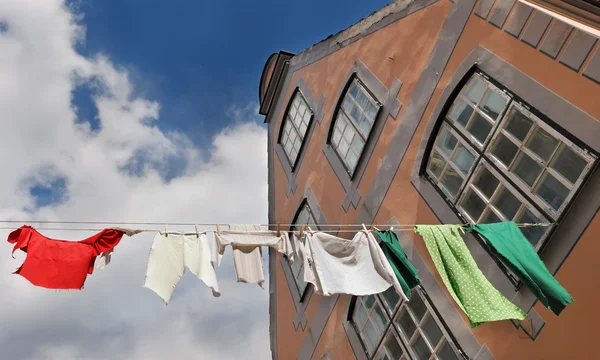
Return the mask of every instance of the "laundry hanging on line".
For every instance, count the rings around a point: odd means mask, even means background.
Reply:
[[[557,315],[569,304],[574,300],[571,296],[550,273],[531,244],[523,235],[514,222],[502,222],[504,223],[481,224],[472,225],[473,231],[481,235],[490,247],[493,255],[497,258],[515,274],[545,306]]]
[[[219,266],[226,247],[230,245],[233,250],[234,265],[238,282],[249,283],[255,283],[264,289],[264,276],[262,254],[261,246],[271,247],[289,257],[294,253],[287,232],[265,231],[261,230],[260,225],[236,224],[231,224],[228,231],[217,231],[214,236],[213,257],[213,262]]]
[[[212,263],[211,254],[206,233],[187,234],[179,233],[164,233],[158,232],[155,236],[150,252],[144,285],[144,287],[154,291],[167,305],[186,268],[212,289],[213,296],[219,297],[220,293],[215,272]]]
[[[513,304],[497,290],[481,272],[463,240],[458,232],[462,225],[415,225],[415,232],[423,237],[426,247],[443,282],[452,297],[467,316],[473,328],[486,322],[511,319],[522,320],[527,316],[522,310]]]
[[[23,263],[15,272],[29,281],[34,285],[50,289],[82,289],[88,274],[93,274],[95,258],[102,253],[107,253],[117,245],[126,231],[111,229],[105,229],[95,235],[80,241],[57,240],[46,237],[30,226],[25,225],[10,233],[8,237],[8,242],[15,245],[12,252],[14,257],[14,252],[19,249],[27,253],[26,257]]]
[[[408,259],[399,242],[396,234],[390,230],[382,231],[376,230],[375,232],[381,240],[380,245],[402,288],[407,298],[410,299],[413,288],[420,284],[420,280],[416,269]]]
[[[408,300],[401,286],[383,252],[370,232],[366,231],[360,231],[350,240],[341,238],[321,232],[311,232],[304,232],[304,243],[294,236],[297,252],[304,265],[304,281],[313,284],[316,294],[327,296],[335,294],[348,294],[358,296],[371,295],[381,293],[392,286],[401,298]]]

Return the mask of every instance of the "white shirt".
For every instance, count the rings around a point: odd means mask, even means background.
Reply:
[[[345,239],[321,232],[306,233],[305,245],[294,236],[297,252],[304,264],[304,281],[313,284],[316,293],[321,295],[328,296],[335,294],[348,294],[358,296],[377,294],[382,292],[393,286],[400,297],[408,301],[386,257],[371,232],[359,231],[352,240]]]

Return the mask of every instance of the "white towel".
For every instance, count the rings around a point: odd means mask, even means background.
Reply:
[[[234,264],[238,282],[251,283],[256,283],[264,289],[264,276],[261,246],[268,246],[273,248],[277,251],[291,257],[293,253],[293,250],[287,233],[282,231],[279,237],[275,231],[262,231],[259,225],[230,225],[230,229],[215,235],[212,260],[214,264],[220,265],[221,259],[226,247],[231,246],[233,250]]]
[[[396,291],[402,298],[407,299],[387,259],[372,234],[364,231],[359,231],[351,241],[321,232],[311,233],[305,233],[305,245],[294,236],[297,251],[304,264],[304,281],[313,284],[316,293],[321,295],[328,296],[335,294],[348,294],[358,296],[377,294],[382,292],[393,286]]]

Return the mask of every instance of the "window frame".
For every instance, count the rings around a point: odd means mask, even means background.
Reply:
[[[355,296],[352,298],[348,314],[348,320],[356,333],[367,359],[375,359],[385,350],[385,341],[390,336],[395,336],[398,344],[404,353],[402,359],[408,360],[418,359],[412,347],[414,343],[419,337],[425,341],[426,345],[431,352],[429,357],[430,359],[442,349],[448,343],[457,359],[466,359],[466,355],[460,347],[451,333],[447,325],[431,301],[424,288],[420,285],[413,289],[412,298],[418,296],[425,307],[425,311],[419,322],[415,321],[412,308],[409,307],[409,303],[398,296],[395,306],[391,308],[383,293],[372,295],[359,297]],[[376,343],[370,352],[363,338],[362,329],[358,326],[355,320],[355,314],[357,310],[356,306],[367,306],[361,305],[364,301],[363,299],[372,296],[375,300],[373,307],[370,309],[370,313],[366,315],[363,327],[370,321],[370,317],[375,311],[375,306],[379,306],[382,310],[384,315],[384,322],[383,329]],[[420,327],[425,325],[429,318],[433,318],[434,322],[441,333],[441,338],[435,346],[432,346],[428,337]],[[415,325],[415,329],[409,340],[405,335],[403,330],[397,322],[400,316],[404,312],[410,316]],[[392,287],[385,291],[394,291]]]
[[[596,6],[584,0],[529,0],[529,1],[552,11],[566,16],[576,21],[590,25],[597,28],[600,23],[600,5]]]
[[[337,103],[332,118],[332,122],[327,137],[326,142],[333,150],[349,177],[351,182],[354,180],[358,168],[364,156],[365,151],[374,129],[382,111],[383,105],[365,83],[358,74],[354,73],[345,84]],[[353,121],[351,117],[343,108],[344,101],[349,93],[350,89],[355,82],[360,92],[362,88],[363,91],[367,95],[367,99],[371,101],[373,105],[378,108],[374,115],[372,124],[368,134],[364,135]],[[360,136],[363,141],[363,146],[353,169],[351,169],[340,153],[337,146],[333,144],[333,138],[337,122],[339,121],[340,111],[343,112],[347,122],[352,126],[355,132],[355,136]],[[361,115],[365,113],[361,111]],[[349,147],[352,146],[350,142]]]
[[[297,274],[295,274],[294,269],[292,264],[298,261],[297,251],[295,248],[295,243],[292,243],[292,247],[294,252],[294,260],[290,260],[289,258],[285,257],[293,277],[295,285],[300,297],[300,302],[304,302],[310,284],[305,282],[302,289],[298,282],[299,280],[299,276],[303,276],[304,272],[303,264],[301,264]],[[293,220],[290,227],[289,232],[298,230],[298,225],[303,225],[296,222],[300,216],[305,209],[308,213],[308,215],[313,221],[316,230],[320,229],[316,219],[316,218],[309,204],[308,199],[304,198],[297,210]],[[300,241],[304,241],[301,238]]]
[[[479,68],[474,67],[464,75],[447,99],[438,117],[437,122],[427,141],[427,146],[420,165],[420,172],[429,183],[443,196],[444,200],[451,208],[459,218],[466,221],[471,220],[466,211],[462,211],[459,207],[460,203],[467,192],[466,188],[472,183],[480,164],[484,159],[495,170],[499,180],[510,180],[508,182],[520,197],[525,199],[527,204],[531,206],[554,224],[540,240],[536,247],[540,254],[550,242],[553,234],[567,214],[588,180],[600,162],[598,155],[591,151],[588,146],[556,126],[555,122],[542,114],[517,95]],[[547,208],[543,207],[543,201],[533,194],[533,189],[529,195],[523,188],[523,185],[516,175],[505,169],[495,156],[490,154],[494,142],[502,131],[507,122],[506,118],[514,106],[526,111],[525,115],[530,115],[536,119],[528,117],[531,121],[571,149],[575,151],[574,145],[582,150],[575,152],[585,160],[594,159],[587,163],[573,187],[576,191],[571,191],[561,206],[561,212],[559,216],[553,216],[547,213]],[[505,107],[487,136],[484,147],[480,149],[469,174],[459,189],[457,198],[448,197],[447,192],[437,185],[437,180],[431,177],[428,166],[439,135],[444,126],[448,126],[455,131],[453,135],[463,139],[469,138],[458,129],[449,115],[455,104],[456,99],[460,98],[474,76],[480,76],[487,82],[510,97],[510,101],[506,103]],[[503,265],[499,264],[514,285],[520,286],[520,282],[513,277]],[[540,174],[541,178],[547,167],[543,167]],[[555,148],[554,152],[559,151],[560,143]],[[534,134],[531,129],[528,134]],[[551,156],[547,163],[549,164],[552,158]],[[514,157],[518,157],[518,151]]]
[[[303,93],[299,86],[297,86],[291,96],[286,107],[279,131],[277,143],[281,147],[290,166],[292,173],[296,172],[300,157],[305,148],[310,130],[312,125],[315,120],[315,110],[312,109],[306,97]],[[300,129],[297,128],[295,122],[290,117],[290,112],[293,106],[293,103],[297,96],[299,97],[306,107],[307,111],[310,111],[310,117],[306,127],[306,129],[301,140],[300,147],[293,162],[285,148],[284,144],[282,144],[282,140],[285,134],[285,126],[289,121],[293,128],[291,131],[296,131],[299,137],[300,133]]]

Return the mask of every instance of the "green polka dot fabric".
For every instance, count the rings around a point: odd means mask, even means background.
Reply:
[[[415,225],[415,232],[422,236],[429,253],[443,281],[452,297],[469,318],[472,329],[486,322],[510,319],[524,320],[526,316],[524,312],[512,303],[497,290],[493,286],[479,269],[459,233],[460,225]]]

